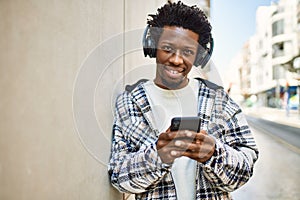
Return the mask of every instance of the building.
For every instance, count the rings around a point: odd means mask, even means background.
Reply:
[[[280,108],[283,106],[283,96],[286,89],[291,97],[297,94],[297,81],[295,77],[296,71],[292,63],[295,58],[299,56],[299,27],[300,17],[299,0],[280,0],[276,3],[273,3],[269,6],[263,6],[258,8],[256,15],[256,32],[241,51],[244,58],[239,68],[241,83],[240,87],[245,99],[252,95],[256,95],[258,105]]]

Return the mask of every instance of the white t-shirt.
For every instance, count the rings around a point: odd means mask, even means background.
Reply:
[[[153,112],[155,120],[155,125],[159,132],[164,132],[169,128],[172,117],[191,116],[197,116],[197,109],[198,87],[198,81],[194,79],[190,79],[189,84],[185,87],[181,89],[175,90],[169,90],[163,89],[155,85],[153,81],[149,81],[145,83],[145,88],[146,94]],[[182,157],[175,160],[172,166],[171,170],[175,185],[177,194],[177,200],[190,200],[195,199],[196,186],[195,185],[196,161],[186,157]]]

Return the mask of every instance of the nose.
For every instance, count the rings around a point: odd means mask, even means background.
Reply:
[[[183,59],[181,54],[179,50],[176,50],[176,52],[174,52],[170,58],[170,59],[169,61],[175,65],[179,65],[183,63]]]

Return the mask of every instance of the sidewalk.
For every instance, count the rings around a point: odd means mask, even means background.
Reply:
[[[282,109],[273,108],[265,107],[253,107],[251,108],[243,108],[243,112],[247,115],[267,120],[281,124],[290,126],[300,128],[300,117],[298,111],[299,110],[291,110],[290,109],[289,114],[287,117],[286,110]]]

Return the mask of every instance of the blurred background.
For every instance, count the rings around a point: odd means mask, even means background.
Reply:
[[[168,2],[164,0],[145,1],[141,0],[50,0],[0,0],[0,113],[0,200],[37,199],[132,199],[133,195],[121,194],[110,186],[107,174],[114,102],[116,95],[122,91],[126,84],[131,84],[142,78],[154,78],[155,60],[144,57],[141,42],[148,14],[156,13],[157,8]],[[243,1],[233,0],[222,1],[212,0],[183,0],[184,3],[201,7],[208,15],[212,24],[215,43],[212,59],[204,70],[194,69],[193,75],[203,77],[223,85],[229,95],[241,105],[252,129],[260,150],[260,157],[255,168],[253,177],[250,182],[233,193],[234,199],[298,199],[300,195],[300,141],[299,137],[300,119],[299,97],[300,93],[300,0],[259,1],[247,0]]]

